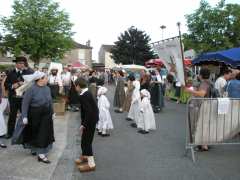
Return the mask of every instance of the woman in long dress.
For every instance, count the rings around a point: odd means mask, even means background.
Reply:
[[[1,98],[0,107],[0,138],[5,136],[7,132],[7,129],[5,121],[4,114],[3,114],[6,108],[7,108],[8,102],[8,101],[5,88],[4,85],[6,78],[6,74],[4,73],[3,72],[0,76],[1,81],[0,94]],[[0,140],[0,146],[1,148],[5,148],[7,147],[1,140],[1,139]]]
[[[35,81],[34,85],[27,90],[24,95],[22,105],[22,116],[23,122],[26,126],[23,132],[23,143],[26,148],[30,148],[33,155],[38,155],[38,161],[45,163],[50,163],[47,157],[47,154],[52,147],[54,141],[53,114],[53,110],[51,93],[50,89],[47,85],[48,80],[43,72],[37,72],[34,79]]]
[[[100,87],[98,90],[98,100],[99,116],[99,120],[97,128],[99,133],[99,135],[104,136],[102,137],[110,136],[110,134],[106,132],[108,132],[114,128],[113,125],[110,112],[109,113],[110,103],[105,95],[107,92],[107,88],[104,87]]]
[[[141,91],[141,96],[142,98],[140,108],[140,115],[139,126],[140,130],[137,132],[144,134],[149,133],[150,130],[155,130],[156,128],[155,118],[154,115],[152,107],[150,101],[151,97],[149,92],[145,89],[144,89],[142,90]]]
[[[133,83],[135,80],[135,79],[134,75],[130,75],[128,78],[127,87],[126,96],[124,101],[123,110],[123,111],[128,112],[129,112],[131,104],[133,91],[134,89]]]
[[[123,111],[123,106],[125,98],[125,89],[124,91],[125,84],[124,73],[122,71],[118,71],[117,74],[117,84],[114,97],[114,103],[113,103],[115,108],[116,108],[115,112],[120,113],[124,112]]]
[[[153,98],[151,98],[151,103],[153,107],[153,111],[156,113],[158,113],[164,106],[164,100],[163,91],[162,80],[160,75],[158,71],[154,71],[153,73],[152,71],[152,77],[150,93],[151,93],[151,97],[155,97]]]

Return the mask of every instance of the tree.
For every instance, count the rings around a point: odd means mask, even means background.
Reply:
[[[198,52],[204,52],[220,50],[240,46],[240,4],[225,4],[225,0],[221,0],[216,7],[212,7],[204,0],[200,1],[200,7],[193,13],[186,16],[188,29],[189,33],[183,35],[184,39],[184,44],[186,49],[191,48],[195,49]]]
[[[129,64],[139,64],[143,65],[145,61],[146,61],[155,57],[154,53],[149,44],[150,40],[150,37],[143,31],[139,30],[136,28],[132,26],[118,37],[118,41],[115,42],[115,46],[111,49],[112,57],[116,63]]]
[[[69,16],[63,11],[59,9],[59,4],[54,2],[51,0],[15,0],[13,7],[13,15],[9,17],[5,17],[0,20],[4,28],[3,44],[9,49],[11,53],[17,56],[23,52],[29,55],[31,60],[38,64],[42,58],[50,58],[50,59],[63,57],[64,53],[69,50],[70,50],[73,44],[72,38],[73,32],[71,32],[72,25],[69,21]]]

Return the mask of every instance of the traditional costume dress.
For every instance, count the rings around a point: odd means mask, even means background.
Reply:
[[[116,109],[117,107],[117,112],[122,112],[124,102],[125,98],[125,92],[124,88],[125,86],[125,82],[124,77],[119,77],[117,81],[117,84],[114,97],[114,101],[113,104]]]
[[[108,136],[110,135],[106,132],[114,128],[113,125],[110,112],[109,113],[110,103],[105,95],[107,91],[107,88],[103,87],[100,87],[98,90],[98,100],[99,116],[99,120],[97,128],[100,135],[104,136]]]
[[[92,144],[96,127],[96,125],[99,119],[99,111],[96,102],[93,97],[90,91],[88,91],[88,88],[84,88],[86,89],[83,89],[79,97],[79,102],[81,105],[81,125],[84,129],[83,130],[81,141],[82,155],[79,160],[74,161],[78,164],[79,164],[83,161],[82,160],[87,162],[87,164],[79,165],[78,167],[80,171],[88,171],[94,169],[95,169],[95,165],[92,147]]]
[[[149,92],[145,89],[144,88],[141,92],[142,98],[140,106],[140,117],[138,127],[138,128],[142,129],[139,132],[144,134],[149,132],[149,130],[155,130],[156,128],[155,118],[154,115],[153,110],[151,105],[150,100],[151,97]]]
[[[152,81],[150,93],[151,93],[151,97],[155,97],[153,98],[151,98],[151,103],[153,107],[154,112],[156,112],[156,113],[160,111],[164,106],[164,101],[163,90],[162,81],[161,77],[159,73],[158,73],[154,76],[152,76]]]
[[[4,87],[5,89],[4,85],[4,81],[3,80],[1,84],[3,85],[0,88],[0,98],[1,96],[0,103],[0,136],[2,136],[6,135],[7,131],[7,129],[4,116],[3,114],[8,104],[8,101],[6,97],[5,98],[5,94],[4,91],[5,93]]]
[[[40,86],[36,83],[26,91],[23,97],[22,108],[22,118],[24,123],[24,120],[26,125],[23,134],[23,143],[25,147],[31,149],[32,153],[37,153],[41,158],[41,155],[46,157],[46,155],[52,147],[53,142],[55,141],[54,137],[53,116],[53,109],[51,93],[49,86]],[[46,75],[42,72],[38,72],[38,75],[36,72],[36,79],[40,79]]]
[[[140,82],[137,80],[136,79],[133,83],[134,88],[132,96],[132,100],[130,108],[128,115],[128,119],[131,119],[135,121],[135,123],[132,123],[131,126],[134,127],[138,127],[138,123],[140,116],[140,105],[141,101],[140,92]]]
[[[123,110],[123,111],[128,112],[129,112],[131,104],[133,91],[134,90],[133,81],[131,81],[129,80],[128,82],[126,96],[124,101]]]

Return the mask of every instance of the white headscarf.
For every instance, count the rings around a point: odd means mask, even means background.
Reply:
[[[104,94],[107,94],[105,93],[109,90],[105,87],[100,87],[98,90],[98,96],[100,96]]]
[[[150,91],[145,90],[147,89],[142,89],[144,90],[141,90],[141,94],[145,97],[147,97],[150,101],[151,96],[149,92]]]
[[[137,80],[136,79],[133,83],[133,86],[136,88],[134,89],[140,90],[140,82]]]
[[[23,75],[23,78],[25,82],[30,82],[40,79],[45,76],[45,73],[38,71],[34,72],[33,74],[27,75]]]

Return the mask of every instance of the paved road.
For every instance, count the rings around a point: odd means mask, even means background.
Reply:
[[[128,121],[125,120],[126,114],[117,114],[111,111],[113,121],[114,121],[115,128],[110,137],[106,138],[95,135],[94,146],[97,168],[96,172],[81,174],[74,165],[72,160],[80,154],[80,138],[76,131],[79,123],[79,115],[75,113],[75,117],[70,122],[69,126],[70,132],[68,135],[68,143],[65,154],[60,161],[59,165],[56,169],[54,177],[59,180],[66,173],[70,174],[66,178],[74,180],[124,180],[122,179],[131,180],[200,180],[204,179],[215,180],[240,180],[240,174],[239,168],[240,158],[240,147],[238,146],[212,148],[210,152],[197,153],[197,163],[193,164],[190,157],[185,157],[185,122],[186,112],[185,105],[180,105],[173,102],[166,102],[166,108],[160,113],[156,115],[157,130],[147,135],[138,134],[136,129],[131,128]],[[113,93],[113,89],[110,89],[109,98],[112,102]],[[73,175],[68,171],[73,169]],[[67,170],[63,163],[67,163]]]
[[[55,147],[49,157],[54,161],[51,165],[40,164],[32,157],[19,147],[12,146],[5,150],[0,150],[0,180],[19,180],[26,179],[45,180],[49,179],[56,180],[147,180],[200,180],[204,179],[215,180],[240,180],[240,174],[239,168],[240,158],[240,146],[231,146],[213,147],[210,152],[197,153],[197,163],[193,164],[190,157],[184,157],[185,139],[185,120],[186,112],[185,105],[180,105],[173,102],[166,102],[166,107],[162,112],[156,115],[157,130],[147,135],[138,134],[136,129],[131,128],[128,121],[125,120],[126,114],[117,114],[112,111],[111,112],[115,128],[110,137],[104,138],[95,135],[94,146],[97,168],[95,172],[81,174],[74,165],[74,160],[80,153],[80,137],[78,133],[78,129],[80,122],[79,118],[79,113],[67,113],[65,120],[57,119],[55,123],[57,141]],[[109,98],[112,102],[113,93],[113,89],[110,88]]]

